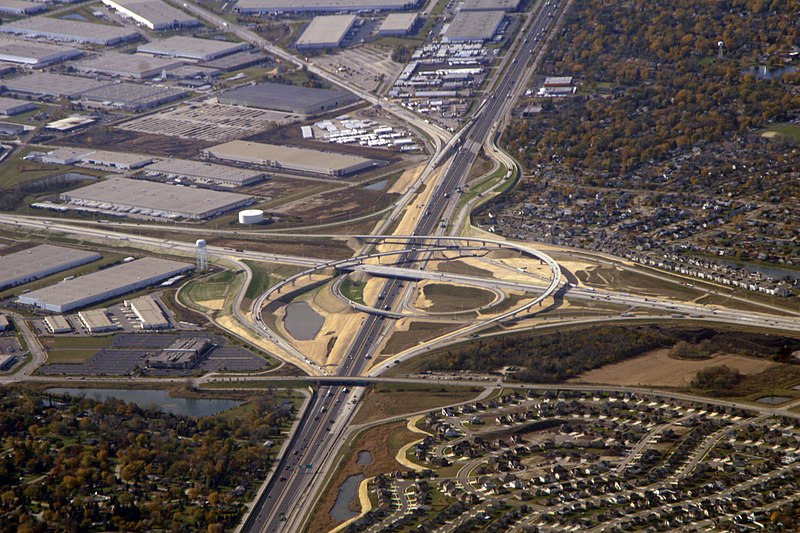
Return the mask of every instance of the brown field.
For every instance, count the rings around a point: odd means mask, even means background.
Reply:
[[[431,312],[455,312],[482,307],[489,304],[495,300],[495,294],[490,291],[478,288],[436,283],[433,283],[425,285],[422,289],[426,300],[432,302],[425,310]]]
[[[440,407],[469,400],[481,393],[480,389],[471,390],[465,387],[436,387],[405,385],[379,385],[369,390],[354,420],[355,424],[377,421],[386,418]]]
[[[698,371],[711,366],[726,365],[737,370],[746,375],[758,374],[779,365],[771,361],[730,354],[720,354],[707,359],[698,361],[673,359],[669,355],[669,349],[657,349],[645,355],[590,371],[568,381],[575,383],[592,383],[631,386],[658,386],[681,387],[688,386]]]
[[[156,156],[165,156],[185,158],[189,159],[197,156],[200,150],[215,144],[207,141],[183,139],[175,137],[145,134],[115,129],[108,130],[105,126],[99,126],[62,139],[56,144],[81,147],[92,146],[96,148],[145,154]]]
[[[441,272],[487,278],[494,278],[494,274],[489,270],[484,269],[471,265],[460,260],[450,260],[452,261],[440,262],[437,266],[437,270]]]
[[[384,354],[397,354],[404,350],[415,346],[421,342],[429,340],[463,327],[461,324],[426,322],[413,322],[407,331],[396,330],[388,340],[381,353]]]
[[[290,255],[298,255],[331,259],[344,259],[352,256],[353,252],[343,241],[325,240],[295,239],[261,241],[215,237],[208,240],[209,244],[237,249],[245,249],[249,251]]]
[[[398,450],[407,443],[419,439],[420,435],[407,430],[405,420],[394,423],[380,426],[366,431],[357,436],[344,450],[344,459],[341,463],[341,467],[335,475],[329,489],[323,492],[323,497],[313,511],[313,516],[307,531],[312,532],[328,532],[339,524],[330,517],[330,511],[333,507],[337,497],[339,487],[349,476],[362,473],[368,478],[381,474],[389,473],[395,470],[405,469],[395,459]],[[358,451],[367,450],[373,455],[373,463],[369,465],[357,465]],[[350,507],[355,510],[360,510],[357,497]]]
[[[373,191],[354,187],[328,193],[311,198],[306,201],[295,204],[286,211],[288,215],[296,218],[305,223],[322,223],[340,219],[368,214],[382,209],[388,205],[395,195],[389,195],[382,191]]]

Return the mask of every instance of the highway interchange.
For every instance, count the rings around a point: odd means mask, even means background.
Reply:
[[[370,363],[393,326],[393,317],[410,288],[402,279],[413,279],[402,271],[426,265],[430,251],[414,243],[436,241],[454,214],[459,195],[481,148],[492,146],[498,123],[503,121],[517,94],[525,86],[534,53],[563,6],[556,2],[538,3],[540,8],[520,31],[516,47],[510,51],[492,92],[461,131],[451,134],[406,110],[346,83],[308,61],[289,54],[248,30],[230,22],[188,1],[181,5],[196,15],[285,60],[304,66],[312,72],[353,92],[427,134],[435,147],[435,153],[419,180],[434,189],[411,236],[372,235],[358,238],[403,238],[409,245],[397,255],[390,270],[373,267],[372,271],[396,275],[387,280],[381,290],[383,311],[368,313],[335,377],[311,361],[265,325],[259,314],[270,292],[263,294],[253,306],[253,325],[295,359],[299,366],[320,378],[321,385],[312,398],[272,477],[254,505],[242,528],[246,532],[299,531],[308,517],[318,491],[322,489],[364,390],[359,377],[367,375],[374,379],[391,365],[433,348],[447,345],[503,321],[517,318],[559,289],[575,299],[595,300],[667,313],[670,319],[697,318],[711,321],[752,325],[779,330],[797,330],[796,316],[784,317],[683,303],[667,302],[654,298],[582,288],[563,283],[558,265],[545,254],[529,253],[551,265],[552,276],[548,284],[537,283],[542,295],[532,302],[487,320],[479,320],[422,346],[407,350],[371,369]],[[151,249],[189,256],[195,252],[194,243],[161,239],[130,233],[131,225],[120,225],[119,231],[50,219],[0,214],[0,223],[37,231],[58,232],[88,240],[117,241],[123,245]],[[349,266],[369,271],[371,266],[364,261],[372,257],[367,246],[357,257],[339,262],[210,246],[209,253],[217,257],[275,262],[309,269],[298,276],[319,270]],[[415,187],[411,187],[384,224],[385,229],[413,200]],[[444,169],[436,184],[430,183],[436,167],[442,164]],[[641,320],[641,316],[612,316],[609,320]],[[236,304],[238,319],[247,321]],[[505,154],[497,153],[494,157],[508,159]],[[519,282],[517,288],[532,289]],[[587,318],[585,322],[598,322],[597,318]]]

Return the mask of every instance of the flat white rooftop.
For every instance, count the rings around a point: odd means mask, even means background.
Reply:
[[[83,264],[100,259],[101,255],[95,252],[89,252],[77,249],[45,244],[0,257],[0,287],[12,284],[16,280],[23,278],[37,279],[75,266],[79,264]]]
[[[101,55],[83,60],[75,64],[76,70],[83,73],[99,73],[111,76],[118,76],[136,78],[145,78],[161,74],[161,70],[167,70],[183,65],[181,61],[174,59],[155,57],[143,54],[128,54],[110,51]]]
[[[407,32],[413,27],[417,20],[419,15],[416,13],[390,13],[382,22],[378,30],[379,33],[388,32]]]
[[[347,33],[356,21],[355,15],[328,15],[315,17],[298,39],[295,46],[299,48],[308,47],[333,46],[338,46]]]
[[[499,10],[495,11],[462,11],[457,14],[450,23],[443,36],[445,41],[451,41],[455,42],[464,41],[483,41],[491,39],[497,31],[505,15],[504,11]]]
[[[177,8],[159,0],[103,0],[103,3],[115,9],[152,29],[166,29],[181,26],[192,26],[200,24],[198,20]]]
[[[50,44],[8,39],[0,39],[0,60],[33,65],[43,65],[75,58],[82,55],[82,51],[69,47]]]
[[[420,4],[419,0],[239,0],[236,5],[236,9],[242,12],[258,12],[262,13],[273,12],[332,12],[366,10],[402,10],[414,7]]]
[[[147,172],[156,172],[169,175],[174,175],[214,182],[229,182],[244,185],[257,180],[263,176],[264,172],[199,161],[180,159],[164,159],[155,162],[147,167]]]
[[[210,60],[237,52],[249,49],[249,44],[198,38],[183,36],[174,36],[164,39],[155,40],[149,43],[138,46],[137,51],[150,54],[201,60]]]
[[[138,33],[123,27],[62,19],[51,18],[44,16],[38,16],[0,25],[0,32],[11,33],[29,36],[37,36],[59,41],[68,41],[111,45],[125,41],[139,38]]]

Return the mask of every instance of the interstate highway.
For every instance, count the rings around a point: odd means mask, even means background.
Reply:
[[[340,398],[344,393],[342,387],[321,387],[310,405],[306,419],[302,421],[296,437],[281,460],[276,476],[272,479],[243,526],[245,532],[264,531],[273,532],[298,530],[310,509],[310,501],[324,480],[321,462],[338,450],[339,440],[352,415],[352,399],[330,403],[329,398]],[[456,152],[435,193],[425,209],[425,214],[415,229],[414,235],[433,235],[450,201],[456,202],[456,189],[462,186],[477,156],[479,150],[486,140],[494,124],[502,119],[503,108],[518,83],[524,84],[526,67],[534,40],[549,24],[556,9],[555,4],[542,8],[528,28],[516,41],[522,44],[512,53],[511,60],[496,86],[495,92],[483,105],[482,109],[469,126],[462,131],[460,143],[456,143]],[[362,373],[376,350],[387,326],[391,321],[369,314],[354,341],[347,357],[336,373],[346,376],[356,376]],[[384,305],[393,308],[402,290],[401,282],[391,279],[383,286]],[[410,252],[398,261],[398,266],[416,260],[416,254]],[[331,427],[332,431],[322,429]]]

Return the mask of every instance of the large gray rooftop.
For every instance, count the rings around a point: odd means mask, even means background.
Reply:
[[[75,58],[83,54],[81,51],[70,47],[50,44],[8,39],[0,39],[0,60],[39,66]]]
[[[77,249],[45,244],[0,257],[0,288],[13,283],[16,280],[22,280],[26,278],[35,279],[82,264],[97,260],[101,258],[100,254]]]
[[[138,284],[143,280],[154,278],[164,278],[188,270],[192,266],[185,263],[157,258],[146,257],[141,259],[98,271],[50,286],[30,292],[24,295],[25,304],[29,301],[37,301],[57,306],[62,306],[67,311],[73,302],[79,302],[87,300],[99,301],[102,296],[113,293]]]
[[[114,177],[62,194],[62,198],[120,207],[126,207],[171,213],[177,213],[182,216],[200,218],[209,213],[227,209],[246,202],[253,197],[241,194],[165,184],[146,181]]]
[[[419,6],[420,0],[239,0],[234,9],[243,12],[258,12],[262,13],[273,12],[329,12],[375,10],[404,10]]]
[[[316,16],[306,28],[297,40],[295,44],[297,48],[322,47],[333,47],[338,46],[347,33],[354,24],[356,20],[355,15],[324,15],[326,16]]]
[[[144,54],[128,54],[110,51],[97,56],[83,60],[75,64],[75,68],[81,73],[99,73],[111,76],[117,76],[135,78],[146,78],[158,75],[165,69],[169,70],[183,64],[180,60],[152,56]]]
[[[495,10],[512,11],[517,9],[520,3],[520,0],[464,0],[461,7],[461,11],[486,11]]]
[[[164,39],[155,40],[149,43],[138,46],[137,50],[140,52],[171,57],[178,57],[201,60],[210,60],[251,48],[248,43],[224,41],[197,38],[177,35]]]
[[[110,45],[139,38],[139,34],[135,31],[122,27],[105,24],[97,24],[72,20],[51,18],[44,16],[38,16],[0,25],[0,32],[11,33],[29,36],[36,36],[58,41],[64,41]]]
[[[495,11],[462,11],[457,14],[450,23],[444,34],[444,40],[449,41],[481,41],[491,39],[497,31],[505,15],[504,11],[499,10]]]
[[[84,92],[109,85],[109,81],[97,81],[92,79],[46,72],[38,72],[31,74],[5,80],[1,83],[11,91],[30,94],[60,96],[75,98]]]
[[[301,87],[291,85],[267,82],[253,85],[249,85],[226,91],[218,97],[220,103],[270,109],[287,112],[307,114],[342,106],[357,101],[356,97],[347,91]]]
[[[152,29],[159,30],[182,26],[192,26],[200,24],[198,20],[177,8],[159,0],[103,0],[103,3],[117,10]]]

